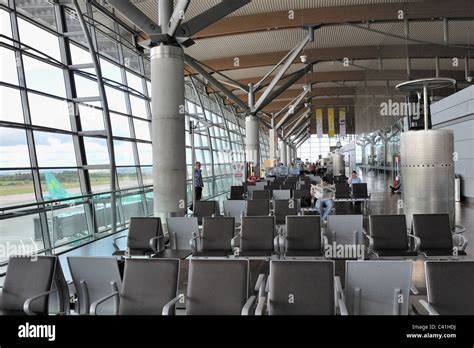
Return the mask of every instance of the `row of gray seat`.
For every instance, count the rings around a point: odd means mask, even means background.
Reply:
[[[363,215],[341,215],[329,216],[327,224],[322,224],[319,216],[285,215],[285,224],[278,227],[276,216],[244,216],[240,218],[240,224],[236,225],[234,217],[204,217],[201,229],[196,218],[167,218],[169,242],[166,247],[166,237],[159,218],[132,218],[127,239],[127,252],[129,256],[146,255],[163,258],[170,257],[187,258],[192,252],[194,256],[213,257],[223,257],[233,255],[252,257],[302,257],[353,258],[363,259],[369,257],[382,258],[393,257],[398,258],[417,257],[421,255],[425,257],[454,257],[466,255],[467,240],[461,235],[451,234],[449,215],[441,214],[418,215],[414,214],[412,233],[408,233],[405,215],[373,215],[369,217],[369,234],[363,229]],[[126,252],[120,249],[114,255],[123,256]],[[339,255],[339,246],[346,247]]]
[[[212,259],[190,259],[186,295],[178,291],[180,259],[126,259],[123,280],[120,275],[117,260],[112,257],[69,257],[68,262],[77,292],[77,314],[110,315],[172,315],[176,313],[176,304],[183,303],[186,315],[343,315],[406,315],[411,313],[410,290],[412,274],[412,261],[346,261],[345,287],[336,275],[334,261],[319,260],[303,261],[274,260],[270,262],[268,275],[260,274],[255,286],[250,288],[249,260]],[[11,257],[0,301],[1,314],[71,314],[69,306],[69,294],[64,282],[60,283],[58,279],[63,278],[57,257],[51,256],[33,257]],[[419,301],[431,315],[442,314],[474,314],[474,261],[427,261],[425,265],[428,299]]]

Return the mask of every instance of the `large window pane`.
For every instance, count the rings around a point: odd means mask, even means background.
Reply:
[[[3,10],[0,10],[0,32],[4,35],[10,37],[12,36],[11,29],[11,25],[9,15],[10,14]]]
[[[91,186],[92,192],[104,192],[109,191],[110,187],[110,171],[108,170],[91,170],[89,171],[89,175]]]
[[[50,211],[47,213],[49,230],[53,246],[60,246],[89,236],[86,217],[84,207],[83,205],[79,205],[62,209]]]
[[[108,79],[112,80],[116,82],[122,83],[122,78],[120,68],[116,65],[109,62],[104,59],[100,59],[100,63],[102,72],[102,76]]]
[[[115,111],[120,112],[126,114],[127,112],[125,101],[125,97],[124,93],[114,88],[108,87],[106,87],[106,92],[109,109]]]
[[[152,149],[152,145],[150,144],[141,143],[137,143],[138,150],[140,162],[141,165],[152,165],[153,163]]]
[[[29,202],[33,202],[35,198],[32,175],[31,171],[10,171],[0,170],[0,207],[10,206]]]
[[[41,186],[44,199],[51,200],[69,198],[81,194],[78,172],[77,170],[49,169],[51,170],[41,170],[40,172]]]
[[[86,152],[87,159],[87,163],[91,165],[97,165],[110,164],[110,161],[108,151],[107,143],[105,139],[94,138],[90,137],[84,137],[84,144]]]
[[[114,141],[115,155],[116,159],[116,163],[118,166],[122,166],[135,165],[135,163],[133,153],[133,146],[132,142],[124,141]]]
[[[65,97],[65,87],[63,74],[62,70],[51,65],[29,57],[23,56],[27,86],[29,88],[51,94],[56,96]]]
[[[0,168],[15,168],[30,167],[29,157],[25,130],[1,127],[0,128]]]
[[[145,185],[152,185],[153,183],[152,171],[152,167],[141,167],[142,178],[144,186]]]
[[[34,93],[28,93],[28,97],[32,121],[32,124],[47,127],[67,130],[71,130],[71,125],[70,121],[68,103],[57,99],[45,97]]]
[[[59,61],[61,60],[58,38],[54,35],[46,31],[35,25],[33,25],[22,19],[18,17],[18,23],[20,35],[20,39],[22,43],[34,48],[41,52],[43,52],[49,56]]]
[[[128,85],[131,88],[137,91],[137,92],[144,93],[143,89],[142,78],[134,74],[127,71],[126,74]]]
[[[131,138],[130,137],[129,117],[119,115],[117,114],[111,113],[111,121],[113,133],[114,136]]]
[[[9,257],[13,255],[20,255],[33,254],[45,248],[44,247],[42,236],[41,225],[37,214],[2,220],[0,220],[0,243],[2,250],[6,250],[6,253],[0,253],[0,262],[8,261]]]
[[[134,167],[131,167],[127,168],[117,168],[117,174],[119,182],[119,185],[121,190],[138,187],[138,182],[136,168]]]
[[[84,105],[79,105],[79,110],[81,121],[82,128],[84,131],[97,130],[104,130],[103,114],[102,110],[94,108]]]
[[[145,99],[140,98],[130,95],[130,99],[132,110],[132,114],[135,116],[143,118],[147,118],[146,103]]]
[[[76,167],[77,165],[74,149],[72,137],[73,136],[46,132],[35,131],[34,134],[39,167],[44,167]]]
[[[17,64],[15,57],[14,51],[4,48],[0,47],[0,81],[1,81],[13,84],[18,85]]]
[[[149,141],[151,140],[150,133],[150,129],[149,127],[150,123],[146,121],[142,121],[137,119],[134,119],[135,134],[137,139],[145,140]]]
[[[0,86],[0,120],[20,123],[24,122],[22,105],[21,98],[19,90],[14,89]]]

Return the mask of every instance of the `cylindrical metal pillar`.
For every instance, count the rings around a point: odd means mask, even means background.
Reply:
[[[152,113],[153,170],[154,194],[154,210],[155,216],[160,217],[165,221],[166,217],[173,216],[184,216],[186,209],[186,168],[185,121],[184,106],[185,102],[184,91],[184,61],[182,48],[173,46],[162,45],[151,48]]]
[[[411,131],[402,133],[400,150],[401,156],[402,190],[402,206],[407,219],[407,227],[411,227],[413,214],[449,214],[452,229],[455,225],[455,203],[454,199],[455,175],[453,155],[454,151],[454,136],[452,130],[429,130],[427,131]]]
[[[287,155],[286,153],[287,149],[286,144],[282,141],[280,139],[279,143],[280,155],[280,163],[281,163],[286,166],[287,164]]]
[[[253,115],[249,115],[246,119],[246,152],[247,162],[251,163],[256,175],[259,176],[260,174],[259,170],[260,166],[259,135],[259,122],[258,117]]]
[[[286,163],[287,161],[287,166],[290,166],[292,161],[292,150],[291,146],[287,144],[286,147],[287,147],[286,152],[287,158]]]

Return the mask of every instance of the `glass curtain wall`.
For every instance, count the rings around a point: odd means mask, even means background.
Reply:
[[[82,31],[77,15],[72,8],[57,6],[46,0],[0,0],[0,246],[26,252],[47,253],[61,252],[108,233],[111,229],[110,206],[110,162],[101,103],[76,98],[99,96],[95,69],[77,68],[78,64],[89,64],[91,60],[84,35],[64,38],[63,32]],[[153,210],[150,82],[150,62],[146,55],[135,48],[135,30],[113,17],[108,11],[89,2],[80,1],[82,11],[88,22],[94,24],[91,34],[98,51],[110,113],[117,166],[116,179],[118,192],[117,213],[117,229],[125,227],[130,217],[150,215]],[[195,133],[196,159],[202,163],[205,184],[204,197],[208,199],[228,192],[232,181],[231,162],[245,160],[244,151],[245,121],[221,98],[207,93],[204,85],[195,79],[195,91],[187,77],[186,84],[186,119],[195,121],[204,120],[209,127]],[[186,122],[188,179],[188,199],[191,200],[192,164],[191,143],[189,137],[189,122]],[[261,131],[262,158],[268,157],[268,141],[266,132]],[[2,253],[0,263],[4,264],[9,254]]]

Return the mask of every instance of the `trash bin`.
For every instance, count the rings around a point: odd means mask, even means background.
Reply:
[[[460,202],[461,200],[461,179],[460,177],[456,175],[455,178],[455,200],[456,202]]]

